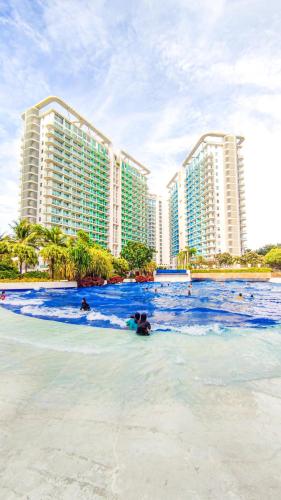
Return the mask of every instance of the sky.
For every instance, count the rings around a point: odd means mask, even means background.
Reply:
[[[164,195],[166,185],[201,135],[212,130],[245,136],[244,149],[248,228],[248,247],[254,249],[266,243],[281,241],[281,39],[280,35],[281,15],[280,0],[4,0],[0,1],[0,232],[6,231],[12,221],[18,217],[21,121],[21,112],[49,95],[57,95],[69,103],[112,140],[116,147],[124,149],[148,167],[152,172],[150,181],[151,191]]]

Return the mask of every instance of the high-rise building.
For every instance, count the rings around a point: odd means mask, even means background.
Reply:
[[[147,245],[151,248],[152,248],[156,250],[156,212],[157,196],[154,194],[150,194],[148,195],[147,206]],[[155,260],[156,258],[156,252],[154,258]]]
[[[170,242],[171,257],[175,258],[179,251],[187,247],[196,247],[198,255],[210,258],[219,253],[227,252],[238,257],[245,250],[246,240],[246,225],[243,158],[241,149],[244,137],[212,132],[202,136],[192,150],[181,167],[168,184],[169,196]]]
[[[147,242],[147,177],[149,170],[124,151],[114,151],[111,141],[60,98],[50,96],[29,109],[22,116],[24,123],[24,130],[22,141],[21,191],[20,210],[21,217],[48,227],[59,226],[67,234],[74,235],[81,229],[87,231],[94,240],[111,250],[114,255],[118,255],[126,242],[131,240]]]
[[[170,267],[170,247],[169,243],[170,237],[170,231],[168,201],[165,197],[157,196],[156,203],[156,248],[157,252],[156,257],[156,263],[161,266]]]
[[[168,207],[168,202],[164,197],[153,194],[148,195],[148,236],[147,243],[150,247],[155,249],[154,259],[159,266],[170,266],[169,226]]]

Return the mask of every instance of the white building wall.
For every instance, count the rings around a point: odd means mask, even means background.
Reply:
[[[156,251],[157,249],[156,257],[156,261],[157,265],[170,267],[170,238],[169,221],[169,217],[168,200],[161,196],[157,196],[156,199]]]

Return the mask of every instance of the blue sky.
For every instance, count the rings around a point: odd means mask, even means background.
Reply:
[[[246,139],[244,151],[245,156],[248,223],[248,246],[254,248],[266,242],[281,241],[280,213],[281,161],[280,150],[281,130],[281,10],[279,0],[51,0],[0,0],[0,212],[1,216],[0,231],[6,230],[10,222],[17,217],[18,201],[19,154],[21,125],[20,113],[48,95],[59,95],[87,117],[119,147],[126,150],[149,167],[152,171],[151,186],[155,192],[163,193],[166,185],[200,135],[212,129],[244,135]]]

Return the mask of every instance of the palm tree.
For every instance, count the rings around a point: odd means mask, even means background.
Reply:
[[[76,277],[77,280],[80,280],[86,273],[91,271],[92,257],[90,251],[90,247],[78,240],[73,246],[68,249],[68,253],[70,260],[73,264]]]
[[[55,269],[61,266],[64,262],[66,258],[66,254],[65,249],[67,242],[66,236],[59,227],[45,228],[40,227],[38,231],[41,243],[43,246],[39,254],[43,257],[44,261],[48,263],[51,279],[54,279]]]
[[[184,250],[181,250],[177,256],[177,265],[178,269],[186,269],[188,268],[188,264],[190,260],[197,252],[196,248],[190,247],[192,248],[190,248],[186,246]]]
[[[23,219],[18,222],[15,222],[10,226],[13,232],[12,233],[8,240],[11,247],[12,253],[18,260],[19,270],[22,275],[23,265],[24,263],[27,271],[28,265],[36,265],[38,261],[36,250],[35,250],[38,243],[38,235],[34,225],[30,223],[27,219]]]

